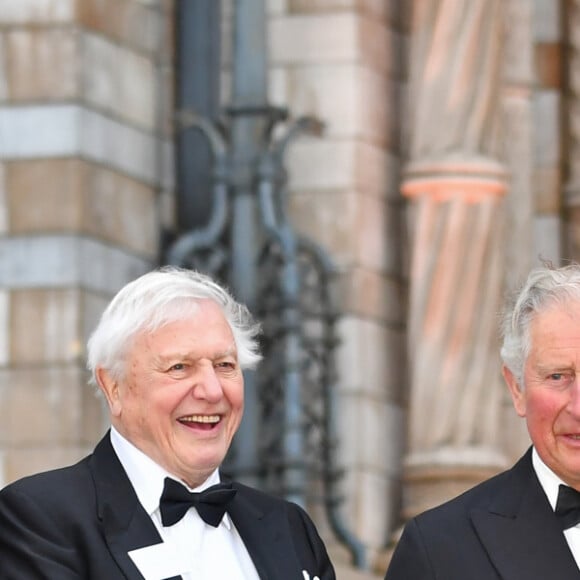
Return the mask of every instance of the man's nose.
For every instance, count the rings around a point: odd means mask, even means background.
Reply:
[[[196,374],[195,381],[192,391],[194,397],[206,400],[210,402],[217,402],[223,397],[223,391],[221,383],[212,364],[208,364],[201,367]]]
[[[580,374],[575,377],[574,383],[571,386],[570,399],[568,405],[568,409],[571,414],[580,419]]]

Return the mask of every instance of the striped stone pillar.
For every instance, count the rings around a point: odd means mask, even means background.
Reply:
[[[0,452],[2,484],[29,473],[67,463],[84,454],[106,427],[101,402],[86,384],[84,344],[105,303],[123,284],[151,268],[157,261],[160,225],[159,201],[171,191],[171,153],[169,127],[170,81],[170,26],[172,5],[171,1],[33,0],[0,0]]]
[[[507,190],[507,171],[501,160],[501,94],[502,32],[505,5],[499,0],[416,0],[413,5],[409,121],[409,159],[404,172],[401,192],[410,200],[412,240],[408,334],[410,376],[408,449],[404,469],[405,485],[404,517],[408,517],[449,498],[501,469],[507,463],[499,435],[502,410],[502,388],[498,361],[497,316],[503,285],[503,222],[502,199]]]

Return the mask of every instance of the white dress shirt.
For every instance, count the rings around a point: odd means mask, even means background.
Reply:
[[[559,486],[561,484],[566,485],[541,459],[535,448],[533,448],[532,455],[532,461],[534,469],[542,487],[553,510],[555,511],[557,501]],[[580,523],[575,526],[564,531],[564,535],[576,562],[577,565],[580,569]]]
[[[195,508],[190,508],[182,519],[174,525],[166,527],[162,525],[159,507],[165,477],[171,477],[179,481],[132,444],[113,428],[111,428],[111,443],[136,492],[138,499],[158,530],[164,544],[164,557],[156,556],[156,560],[162,559],[170,553],[171,575],[181,575],[184,580],[214,580],[218,579],[239,580],[259,580],[259,576],[248,552],[227,512],[217,528],[206,524],[201,518]],[[202,485],[188,491],[200,491],[220,482],[218,469]],[[146,580],[155,580],[168,577],[152,570]],[[164,562],[152,562],[152,564],[162,566]]]

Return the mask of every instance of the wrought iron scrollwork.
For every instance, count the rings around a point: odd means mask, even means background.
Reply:
[[[342,522],[339,511],[341,500],[338,490],[342,473],[336,459],[337,439],[335,425],[337,323],[340,316],[334,294],[335,269],[327,253],[311,240],[296,233],[288,217],[287,204],[287,178],[283,162],[287,147],[301,132],[320,133],[322,126],[316,119],[304,117],[290,123],[281,138],[272,141],[272,132],[277,121],[286,119],[286,110],[269,107],[247,110],[230,110],[229,115],[267,115],[264,148],[251,165],[254,197],[262,245],[247,253],[257,274],[255,314],[263,324],[263,360],[255,376],[258,406],[258,445],[255,450],[254,477],[264,489],[303,505],[315,502],[325,506],[328,519],[338,538],[348,546],[358,567],[365,568],[363,547]],[[227,273],[231,267],[230,227],[232,219],[232,200],[236,193],[236,159],[229,147],[227,133],[190,113],[184,113],[179,120],[189,127],[196,127],[207,136],[215,159],[213,209],[207,227],[186,233],[175,241],[167,255],[167,262],[206,271],[225,281],[232,279]],[[228,468],[234,477],[248,475],[247,471],[236,473],[235,461]]]

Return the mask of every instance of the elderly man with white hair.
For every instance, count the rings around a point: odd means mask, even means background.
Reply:
[[[243,369],[253,367],[260,359],[257,339],[259,328],[246,308],[209,277],[189,270],[168,267],[145,275],[127,284],[111,301],[89,341],[87,354],[91,380],[106,397],[112,427],[90,455],[75,465],[27,477],[8,486],[0,492],[0,580],[113,580],[117,579],[250,580],[265,579],[301,580],[306,577],[332,580],[336,577],[323,543],[308,515],[298,506],[238,483],[222,481],[219,469],[243,417]]]
[[[387,580],[577,580],[580,576],[580,266],[575,264],[560,268],[540,267],[532,271],[505,311],[503,326],[503,374],[517,414],[526,420],[532,446],[512,469],[486,481],[447,503],[417,516],[407,523],[386,575]]]

